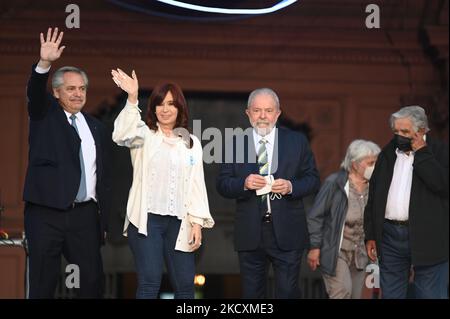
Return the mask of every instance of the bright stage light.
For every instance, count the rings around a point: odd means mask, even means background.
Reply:
[[[198,286],[203,286],[205,284],[206,280],[205,276],[201,274],[197,274],[199,275],[195,275],[194,280],[194,284]]]
[[[214,13],[229,14],[243,14],[247,15],[252,14],[258,15],[259,14],[265,14],[274,12],[282,9],[298,1],[296,0],[283,0],[272,6],[267,8],[255,9],[231,9],[214,7],[210,7],[198,5],[190,4],[185,2],[174,0],[157,0],[158,1],[170,5],[186,9],[204,12]]]

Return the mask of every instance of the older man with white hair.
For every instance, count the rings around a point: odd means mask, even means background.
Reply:
[[[448,270],[449,224],[448,202],[449,198],[449,153],[448,146],[431,138],[426,134],[429,130],[427,117],[423,108],[419,106],[408,106],[391,115],[390,122],[394,137],[379,155],[370,184],[369,197],[365,212],[364,224],[367,254],[373,260],[379,257],[381,293],[383,298],[406,298],[410,268],[414,269],[414,293],[417,298],[448,298]]]
[[[242,283],[242,297],[246,299],[258,299],[267,297],[267,282],[269,267],[273,266],[275,282],[274,297],[282,299],[294,299],[300,297],[299,276],[303,252],[308,243],[308,236],[303,198],[316,192],[319,188],[320,181],[313,154],[306,138],[303,134],[275,125],[281,112],[280,102],[276,93],[271,88],[259,88],[250,93],[246,110],[251,127],[249,134],[233,137],[230,143],[233,156],[232,160],[223,162],[216,184],[217,191],[224,197],[236,200],[236,206],[234,240],[235,249],[238,253]],[[238,161],[241,154],[244,161]],[[243,143],[239,143],[241,136]]]

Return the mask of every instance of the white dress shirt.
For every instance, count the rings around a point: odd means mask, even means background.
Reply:
[[[386,207],[385,216],[386,219],[398,221],[406,221],[409,217],[409,209],[411,189],[413,173],[414,152],[412,150],[409,155],[397,149],[395,150],[397,157],[395,162],[393,174],[389,190]]]
[[[38,73],[43,74],[48,73],[51,67],[45,68],[41,68],[43,67],[36,66],[35,71]]]
[[[84,201],[87,201],[91,199],[96,200],[96,150],[95,141],[93,137],[89,127],[84,116],[81,112],[79,112],[73,115],[77,116],[75,120],[81,141],[82,152],[85,170],[86,184],[87,195]],[[70,125],[73,121],[69,118],[72,114],[64,110],[68,121]]]

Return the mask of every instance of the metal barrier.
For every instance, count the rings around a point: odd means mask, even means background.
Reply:
[[[25,236],[23,232],[21,239],[17,238],[5,239],[0,239],[0,246],[15,247],[21,247],[24,249],[25,255],[25,271],[24,275],[25,295],[25,299],[29,299],[29,283],[28,279],[29,275],[28,270],[29,272],[29,265],[28,250],[27,241]]]

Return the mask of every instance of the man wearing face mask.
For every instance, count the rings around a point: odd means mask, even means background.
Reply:
[[[232,144],[234,157],[230,162],[227,151],[217,181],[217,190],[222,196],[236,200],[237,210],[235,224],[235,248],[238,252],[243,291],[242,298],[267,298],[266,291],[268,268],[272,263],[275,277],[275,298],[300,298],[298,281],[303,250],[307,245],[307,231],[305,214],[302,198],[316,192],[320,183],[315,161],[307,140],[304,135],[284,128],[279,128],[275,126],[281,111],[278,97],[273,90],[266,88],[253,90],[249,97],[246,112],[252,126],[243,137],[243,143],[238,142],[239,135],[235,137]],[[269,193],[262,190],[270,185]],[[269,176],[273,176],[273,182]]]
[[[364,227],[368,257],[374,261],[379,257],[381,294],[386,299],[406,299],[410,267],[414,268],[414,293],[417,298],[447,298],[448,275],[449,223],[448,214],[449,180],[448,176],[449,156],[448,146],[433,139],[425,133],[429,131],[427,118],[424,109],[418,106],[408,106],[391,115],[390,124],[395,137],[384,148],[379,155],[371,181],[368,203],[365,212]]]
[[[310,250],[308,254],[308,264],[313,271],[318,267],[321,271],[327,292],[330,299],[360,299],[365,277],[365,270],[368,260],[364,245],[363,215],[365,206],[367,202],[369,183],[380,148],[375,143],[364,140],[355,140],[349,146],[339,171],[329,176],[325,181],[315,199],[314,205],[307,215],[308,229],[310,237]]]

